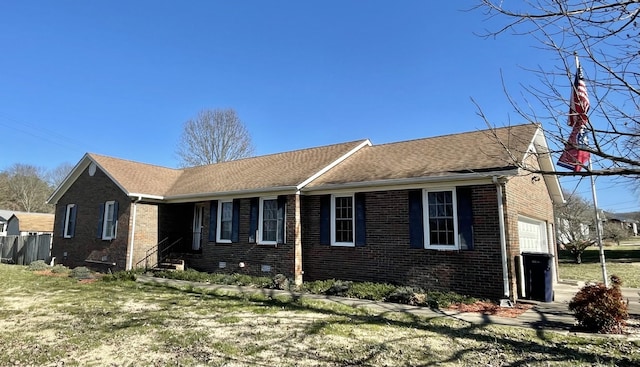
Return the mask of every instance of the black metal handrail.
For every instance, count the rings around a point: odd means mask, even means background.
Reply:
[[[158,242],[157,245],[153,248],[147,249],[146,254],[144,258],[137,262],[135,267],[138,268],[144,261],[145,265],[145,269],[149,269],[149,258],[155,254],[159,253],[161,247],[163,243],[168,242],[169,238],[167,237]],[[153,265],[157,265],[157,263]]]

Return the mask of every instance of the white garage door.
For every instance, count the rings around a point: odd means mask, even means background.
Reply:
[[[548,253],[546,222],[524,217],[519,217],[518,222],[518,226],[520,249],[521,252],[527,252]]]

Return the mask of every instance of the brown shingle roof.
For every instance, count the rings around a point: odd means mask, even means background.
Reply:
[[[90,158],[97,162],[128,194],[133,193],[169,197],[194,195],[211,193],[216,194],[228,192],[247,191],[283,187],[294,188],[366,141],[363,140],[287,152],[177,170],[141,163],[93,154],[89,154]]]
[[[167,196],[171,196],[207,193],[247,191],[267,188],[288,187],[295,187],[304,181],[349,152],[365,141],[354,141],[351,142],[274,154],[185,169],[171,189],[167,192]]]
[[[343,162],[310,184],[309,188],[327,185],[439,176],[451,176],[455,173],[500,170],[515,168],[506,150],[491,133],[491,130],[479,131],[457,134],[365,147]],[[527,124],[495,129],[495,133],[501,142],[522,159],[537,130],[537,125]]]
[[[16,212],[15,211],[14,215],[19,221],[19,230],[22,232],[53,232],[54,224],[54,214],[38,213]]]
[[[93,154],[88,155],[96,162],[118,183],[129,193],[133,193],[164,196],[176,182],[182,171],[148,164]]]

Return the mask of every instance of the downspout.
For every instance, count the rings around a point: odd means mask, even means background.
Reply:
[[[137,203],[141,201],[143,197],[139,196],[138,197],[133,203],[133,216],[131,232],[130,251],[128,262],[127,267],[126,265],[126,270],[132,270],[133,266],[134,250],[135,234],[137,214]]]
[[[509,282],[508,269],[508,261],[506,241],[505,225],[504,218],[503,197],[503,193],[502,186],[497,177],[493,175],[493,181],[496,186],[497,192],[499,223],[500,240],[501,252],[502,268],[503,276],[503,289],[504,297],[508,299],[510,298]]]

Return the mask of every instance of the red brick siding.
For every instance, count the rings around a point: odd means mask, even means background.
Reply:
[[[553,203],[544,181],[541,175],[524,174],[511,178],[505,185],[505,224],[507,228],[507,250],[509,257],[509,269],[512,274],[511,281],[511,290],[512,294],[516,294],[517,286],[516,269],[516,256],[520,255],[520,247],[518,233],[518,217],[523,216],[547,222],[547,230],[555,238],[554,230],[549,231],[549,224],[553,225],[554,221]],[[556,245],[554,243],[549,243],[550,248]],[[540,179],[533,179],[534,176]]]
[[[56,262],[69,267],[85,266],[105,270],[104,266],[85,262],[88,258],[100,260],[105,256],[108,262],[116,263],[114,270],[125,269],[129,235],[130,199],[98,168],[94,176],[90,176],[86,169],[77,180],[60,199],[56,205],[56,214],[52,247],[52,256],[56,257]],[[100,204],[115,199],[119,204],[118,217],[117,237],[113,240],[104,240],[97,238],[97,230]],[[67,204],[77,204],[76,230],[74,238],[63,238],[62,231],[64,224],[64,209]],[[67,257],[63,256],[66,251]]]
[[[295,231],[295,195],[287,195],[285,234],[286,232],[285,244],[271,245],[261,245],[248,242],[249,234],[250,198],[240,199],[239,243],[221,244],[208,241],[210,202],[205,203],[205,218],[204,222],[202,252],[201,256],[195,256],[189,259],[189,265],[197,270],[222,273],[238,273],[259,276],[273,276],[277,274],[283,274],[292,279],[294,278],[294,263],[295,257],[294,253]],[[271,265],[271,271],[267,273],[261,271],[261,265]],[[226,262],[226,268],[220,269],[219,262]],[[242,268],[238,265],[242,262],[246,266]]]
[[[474,236],[474,249],[470,251],[441,251],[409,248],[409,235],[408,191],[404,190],[365,193],[366,219],[366,247],[335,247],[319,244],[320,196],[303,196],[302,214],[303,224],[303,268],[305,281],[335,278],[344,280],[386,282],[408,285],[437,290],[450,290],[469,295],[497,298],[501,297],[503,292],[502,273],[496,189],[494,185],[473,186],[472,197]]]

